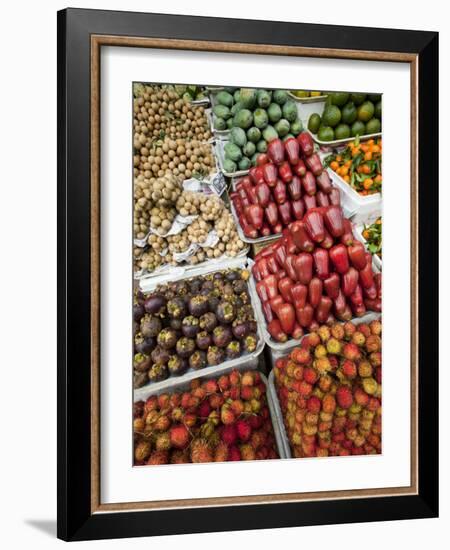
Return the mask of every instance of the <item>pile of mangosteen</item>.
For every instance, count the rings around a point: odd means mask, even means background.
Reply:
[[[243,269],[233,269],[199,276],[188,280],[175,281],[160,285],[151,294],[144,294],[137,290],[134,297],[134,387],[138,388],[148,383],[161,381],[169,377],[182,375],[189,369],[198,369],[219,364],[256,350],[258,340],[256,323],[247,284],[249,272]]]

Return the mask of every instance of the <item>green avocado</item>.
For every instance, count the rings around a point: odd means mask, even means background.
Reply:
[[[310,115],[308,122],[308,130],[314,134],[317,134],[318,131],[321,123],[321,118],[319,114],[318,113],[314,113]]]
[[[235,162],[238,162],[242,157],[242,151],[236,144],[229,142],[224,145],[225,158],[231,160]]]
[[[268,115],[270,122],[274,123],[278,121],[282,118],[282,112],[281,108],[278,104],[274,103],[271,103],[268,109]]]
[[[245,156],[250,158],[256,151],[256,145],[252,142],[248,141],[246,144],[243,148],[243,153]]]
[[[366,127],[365,128],[366,134],[372,134],[379,133],[381,130],[381,123],[379,119],[374,117],[366,123]]]
[[[241,128],[237,127],[233,127],[230,132],[230,141],[239,147],[244,147],[247,142],[247,136],[245,131]]]
[[[242,104],[238,101],[239,102],[234,103],[230,110],[232,116],[233,116],[239,111],[243,109],[243,108]]]
[[[291,123],[290,126],[290,131],[295,137],[303,131],[303,125],[301,120],[299,119],[297,119],[297,120]]]
[[[258,153],[265,153],[267,150],[267,142],[263,139],[259,141],[258,141],[256,145],[256,149]]]
[[[248,140],[254,143],[256,143],[260,140],[261,136],[261,130],[256,127],[252,127],[247,130],[247,136]]]
[[[282,109],[283,118],[284,118],[290,122],[294,122],[298,117],[298,115],[297,106],[295,102],[291,100],[288,100],[283,104]]]
[[[254,125],[258,128],[262,129],[266,127],[267,126],[269,121],[267,113],[264,109],[260,108],[259,108],[254,111],[253,116]]]
[[[223,118],[221,119],[227,120],[231,115],[230,109],[227,106],[219,104],[213,108],[213,111],[216,117]]]
[[[290,127],[289,121],[285,119],[280,119],[274,126],[275,129],[278,134],[279,137],[282,137],[289,133]]]
[[[218,131],[223,131],[227,129],[227,122],[222,118],[216,117],[214,121],[214,129]]]
[[[364,123],[358,120],[356,120],[351,127],[351,136],[355,138],[358,134],[360,136],[365,134],[365,127]]]
[[[374,115],[375,109],[374,104],[370,101],[365,101],[365,102],[361,104],[358,108],[358,120],[362,121],[363,122],[368,122]]]
[[[272,96],[270,92],[266,90],[258,90],[257,95],[257,103],[260,108],[267,109],[271,102],[271,98]]]
[[[256,89],[250,88],[241,88],[239,98],[239,100],[242,104],[245,109],[252,109],[256,106],[257,93]]]
[[[250,158],[244,157],[239,161],[238,166],[239,170],[248,170],[251,166],[251,162]]]
[[[357,106],[362,104],[366,98],[366,95],[368,94],[360,93],[352,93],[350,96],[351,101]]]
[[[229,159],[224,159],[223,164],[223,170],[227,173],[233,173],[237,171],[237,164]]]
[[[374,116],[381,120],[382,116],[382,102],[380,99],[375,105],[375,107]]]
[[[346,124],[351,124],[356,120],[357,116],[357,110],[354,103],[350,101],[343,107],[341,112],[342,116],[342,122]]]
[[[349,126],[347,124],[341,123],[335,128],[334,132],[336,140],[345,139],[349,138],[351,134],[351,130]]]
[[[253,116],[251,111],[245,108],[236,113],[233,120],[235,126],[238,126],[243,129],[247,129],[251,127],[253,122]]]
[[[376,103],[381,100],[381,94],[369,94],[368,97],[368,99],[374,103]]]
[[[284,105],[288,99],[287,91],[283,90],[275,90],[273,93],[273,101],[279,105]]]
[[[323,125],[328,126],[334,127],[338,125],[341,119],[341,111],[337,106],[333,105],[328,105],[325,109],[322,116],[322,121]]]
[[[328,126],[323,126],[319,129],[318,134],[318,139],[321,141],[327,142],[335,140],[334,139],[334,131],[332,127]]]
[[[265,141],[268,142],[278,138],[278,134],[274,127],[270,125],[269,125],[263,130],[262,134]]]
[[[346,92],[335,92],[330,94],[332,104],[339,107],[343,107],[348,101],[350,96],[350,94]]]
[[[229,108],[233,105],[234,101],[234,100],[233,96],[229,93],[225,91],[221,91],[217,94],[216,99],[218,103],[225,106]]]

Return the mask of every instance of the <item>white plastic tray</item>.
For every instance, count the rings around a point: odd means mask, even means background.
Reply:
[[[185,374],[178,376],[172,376],[160,382],[150,383],[133,391],[138,392],[144,392],[149,388],[163,389],[172,387],[175,382],[182,381],[187,381],[199,377],[215,373],[218,369],[223,368],[230,369],[235,367],[244,361],[251,360],[256,360],[258,356],[262,351],[264,347],[264,340],[255,307],[255,296],[252,292],[248,281],[250,298],[255,314],[255,320],[257,323],[257,333],[258,339],[257,346],[254,352],[224,362],[220,364],[197,370],[193,369],[188,369]],[[197,266],[188,271],[178,272],[173,271],[149,278],[140,280],[139,285],[141,291],[145,293],[151,292],[160,284],[175,280],[178,281],[198,276],[234,268],[247,268],[247,257],[237,257],[232,259],[221,260],[216,263],[207,261],[207,265],[201,267]]]
[[[333,147],[347,144],[355,139],[355,137],[330,141],[325,141],[319,140],[316,134],[314,134],[308,130],[308,122],[311,114],[318,113],[321,117],[325,108],[326,98],[324,100],[322,95],[322,98],[312,98],[318,100],[314,102],[298,102],[297,106],[299,117],[303,123],[304,129],[308,131],[315,142],[322,147]],[[380,133],[361,135],[359,140],[365,140],[382,136],[381,131]]]
[[[261,378],[266,386],[266,397],[274,433],[277,450],[280,458],[287,458],[287,452],[290,447],[286,448],[286,437],[281,434],[281,428],[285,429],[278,400],[274,401],[274,393],[270,388],[269,383],[266,377],[263,373],[259,372]],[[224,374],[229,373],[232,369],[236,369],[240,371],[249,370],[257,370],[258,366],[258,358],[246,359],[232,367],[223,365],[214,368],[216,370],[206,373],[206,368],[200,371],[196,371],[196,376],[188,378],[177,378],[175,382],[170,388],[170,392],[181,392],[188,389],[190,381],[197,378],[206,379],[217,378]],[[168,387],[159,387],[155,384],[134,391],[134,402],[143,400],[144,402],[150,395],[156,395],[167,391]]]
[[[269,387],[272,394],[272,398],[278,409],[278,414],[280,419],[279,429],[281,441],[281,444],[286,454],[285,458],[292,458],[290,443],[287,434],[281,409],[279,402],[278,395],[275,383],[274,371],[273,368],[277,359],[286,356],[290,351],[278,352],[271,349],[271,365],[272,369],[269,375],[268,380]],[[368,323],[374,320],[381,318],[381,313],[371,312],[370,313],[360,318],[352,319],[352,321],[355,325],[363,323]]]

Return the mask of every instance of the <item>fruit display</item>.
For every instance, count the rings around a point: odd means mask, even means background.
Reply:
[[[164,265],[178,265],[182,263],[195,265],[204,261],[224,256],[233,257],[245,251],[245,245],[239,237],[231,214],[223,200],[213,193],[194,192],[184,189],[179,180],[171,176],[156,179],[152,187],[135,187],[135,238],[144,239],[143,248],[137,246],[134,250],[134,268],[136,273],[150,273]],[[153,200],[161,195],[161,199]]]
[[[382,210],[382,137],[364,135],[381,132],[381,95],[325,91],[240,88],[133,83],[133,330],[133,453],[135,466],[273,459],[376,454],[381,453],[381,412]],[[329,142],[346,139],[341,146]]]
[[[292,350],[288,356],[277,359],[274,368],[275,384],[293,457],[297,458],[380,454],[382,447],[382,359],[381,348],[382,328],[381,321],[375,320],[368,324],[364,323],[357,325],[350,322],[343,324],[322,325],[303,339],[300,346]]]
[[[275,139],[296,136],[302,131],[302,124],[299,118],[296,104],[294,100],[290,99],[287,92],[283,90],[268,90],[248,88],[239,88],[233,92],[224,90],[217,93],[213,109],[214,117],[214,129],[220,131],[229,130],[229,140],[224,147],[223,170],[228,173],[233,173],[237,171],[249,170],[251,166],[256,164],[257,154],[266,152],[270,142]]]
[[[265,383],[258,371],[251,370],[245,371],[232,370],[229,374],[224,374],[217,378],[203,379],[194,379],[186,390],[151,395],[146,401],[134,402],[133,417],[134,449],[134,462],[135,466],[146,465],[218,462],[273,459],[278,457],[268,403]]]
[[[365,240],[367,244],[367,248],[371,254],[377,255],[381,261],[382,257],[382,218],[380,217],[373,223],[369,225],[364,225],[362,235]]]
[[[133,371],[135,389],[151,382],[158,382],[166,379],[170,376],[180,376],[188,370],[199,370],[209,366],[216,366],[226,361],[253,353],[257,349],[258,343],[257,325],[255,318],[247,283],[249,272],[244,269],[229,269],[191,278],[158,285],[155,290],[147,294],[136,292],[134,300],[133,317],[135,322]]]
[[[339,189],[332,187],[330,178],[314,148],[314,144],[309,132],[302,132],[296,137],[290,137],[284,142],[278,138],[271,141],[266,152],[257,156],[257,165],[251,168],[248,175],[238,180],[234,191],[230,196],[241,229],[246,238],[253,239],[279,234],[294,220],[301,220],[307,211],[318,206],[340,205]]]
[[[263,249],[256,255],[252,271],[263,314],[267,323],[267,331],[275,342],[285,343],[289,338],[300,339],[305,332],[313,332],[320,324],[333,322],[337,319],[344,321],[364,315],[368,311],[381,312],[381,274],[373,272],[371,255],[360,241],[355,239],[351,222],[344,218],[340,206],[333,205],[309,209],[302,219],[292,223],[284,230],[281,238]]]
[[[366,196],[376,193],[380,193],[382,189],[382,138],[377,138],[362,142],[358,139],[351,142],[340,152],[333,153],[327,156],[324,161],[325,166],[329,166],[338,175],[353,189],[362,196]]]
[[[335,92],[329,94],[323,111],[322,113],[312,113],[309,118],[308,123],[308,130],[316,136],[319,140],[324,142],[345,139],[353,137],[379,133],[381,129],[382,103],[381,94],[347,93],[349,92]]]

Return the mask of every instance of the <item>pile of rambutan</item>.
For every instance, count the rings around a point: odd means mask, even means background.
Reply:
[[[382,439],[382,371],[381,339],[382,329],[381,320],[356,325],[351,322],[323,325],[303,338],[300,345],[287,356],[276,360],[274,371],[275,383],[293,456],[297,458],[377,454],[381,453]]]
[[[189,391],[174,393],[165,393],[150,396],[146,401],[139,401],[134,404],[134,465],[219,462],[246,460],[261,460],[278,458],[270,415],[266,395],[266,386],[257,370],[241,372],[234,370],[217,378],[191,380]]]

